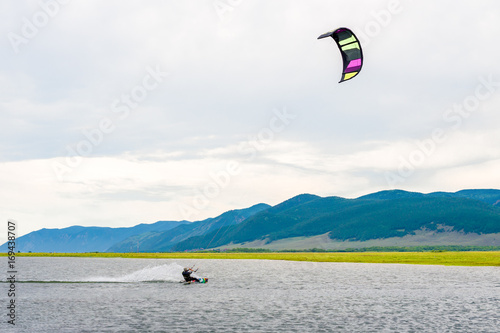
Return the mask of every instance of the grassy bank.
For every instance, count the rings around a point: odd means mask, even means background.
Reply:
[[[85,257],[108,258],[141,258],[164,259],[249,259],[279,260],[323,262],[378,263],[414,264],[431,265],[470,266],[500,266],[500,252],[496,251],[484,252],[486,251],[476,252],[374,252],[352,253],[313,253],[309,252],[281,253],[194,253],[190,252],[186,253],[182,252],[174,253],[19,253],[15,256],[22,257]]]

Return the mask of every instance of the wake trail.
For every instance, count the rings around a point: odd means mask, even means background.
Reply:
[[[157,266],[149,266],[125,275],[119,276],[96,276],[84,278],[61,280],[17,280],[18,283],[124,283],[147,282],[178,282],[183,280],[182,274],[183,267],[176,263],[169,264],[165,264]],[[0,281],[4,283],[8,281]]]
[[[82,280],[81,282],[120,282],[124,283],[137,282],[178,282],[183,279],[181,274],[183,267],[175,263],[174,263],[157,266],[149,266],[134,272],[122,276],[116,277],[103,276],[91,277]]]

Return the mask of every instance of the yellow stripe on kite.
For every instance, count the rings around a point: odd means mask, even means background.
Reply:
[[[339,45],[342,46],[349,43],[355,42],[357,41],[355,37],[353,36],[349,37],[349,38],[339,41]]]
[[[351,73],[346,73],[344,76],[344,80],[347,80],[353,77],[357,74],[359,73],[357,72],[349,72]]]
[[[354,43],[341,47],[341,50],[345,51],[347,50],[356,49],[360,49],[359,44],[360,43]]]

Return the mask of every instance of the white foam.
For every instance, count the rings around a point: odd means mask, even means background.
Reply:
[[[171,264],[167,264],[156,266],[149,266],[142,269],[123,276],[117,277],[91,277],[84,280],[86,282],[151,282],[155,281],[162,282],[177,282],[183,279],[181,274],[183,267],[175,263]]]

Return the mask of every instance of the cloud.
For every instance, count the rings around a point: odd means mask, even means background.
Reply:
[[[496,90],[467,116],[450,121],[446,113],[474,96],[482,78],[500,81],[497,65],[500,47],[493,42],[500,32],[496,1],[483,1],[480,6],[467,2],[395,1],[365,1],[351,3],[290,1],[285,4],[263,1],[231,2],[231,8],[222,15],[212,1],[197,3],[152,0],[146,4],[134,1],[72,2],[60,6],[59,11],[15,52],[8,38],[1,40],[4,51],[0,56],[0,157],[2,208],[10,218],[20,220],[26,231],[46,227],[61,227],[75,224],[121,226],[183,217],[179,205],[193,205],[194,198],[214,181],[212,174],[225,171],[229,162],[238,162],[240,170],[194,217],[199,219],[260,202],[273,204],[302,192],[353,197],[389,187],[387,173],[399,175],[402,162],[423,155],[422,162],[410,164],[414,170],[395,185],[410,190],[432,191],[479,187],[500,187],[494,168],[499,157],[498,130],[500,94]],[[363,72],[354,80],[339,85],[341,58],[333,40],[315,40],[321,33],[342,26],[351,27],[362,39],[365,56]],[[22,34],[23,25],[43,9],[38,1],[10,2],[0,4],[4,17],[0,22],[0,35]],[[268,141],[257,138],[267,136],[276,109],[285,110],[297,117]],[[153,90],[143,88],[151,69],[167,73]],[[447,140],[428,145],[436,129],[444,130]],[[67,167],[70,171],[60,180],[53,168],[55,162]]]

